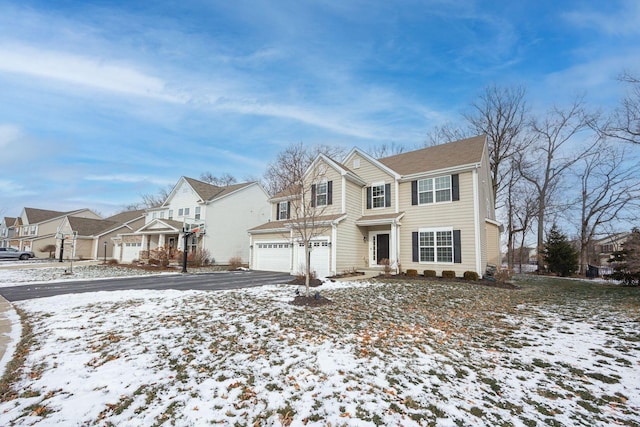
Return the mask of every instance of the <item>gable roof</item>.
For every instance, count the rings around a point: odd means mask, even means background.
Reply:
[[[378,160],[379,162],[402,175],[408,175],[466,165],[476,164],[481,162],[486,141],[486,135],[482,135],[474,137],[429,147],[384,158]]]
[[[4,224],[6,228],[13,226],[16,220],[16,218],[14,217],[4,217]]]
[[[33,224],[49,220],[54,218],[63,216],[74,211],[64,212],[49,210],[40,209],[25,207],[24,209],[24,213],[26,216],[29,224]]]
[[[216,186],[202,181],[187,177],[183,177],[184,179],[193,189],[203,201],[211,201],[253,184],[255,182],[248,182],[230,185],[223,187]]]
[[[105,220],[114,221],[120,223],[126,223],[139,218],[145,215],[145,210],[133,210],[131,211],[127,211],[116,214],[109,217],[105,218]]]
[[[119,222],[99,219],[86,218],[69,216],[67,217],[70,226],[73,231],[76,231],[79,236],[93,236],[113,228],[118,225],[122,225]]]
[[[316,164],[321,160],[340,173],[340,175],[345,177],[351,181],[361,185],[366,185],[366,182],[362,178],[342,164],[329,157],[324,154],[320,153],[316,157],[307,168],[305,171],[304,176],[306,179],[307,174],[314,169]]]

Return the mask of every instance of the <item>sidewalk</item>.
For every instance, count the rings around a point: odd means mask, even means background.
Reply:
[[[4,374],[5,367],[12,357],[21,334],[21,327],[19,318],[12,306],[6,299],[0,296],[0,377]]]

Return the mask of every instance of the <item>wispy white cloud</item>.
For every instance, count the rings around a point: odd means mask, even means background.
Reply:
[[[151,183],[157,185],[166,185],[175,184],[175,178],[157,177],[148,175],[126,174],[104,174],[102,175],[88,175],[84,177],[85,180],[90,181],[104,181],[109,182],[132,183]]]
[[[0,124],[0,149],[9,148],[10,144],[14,143],[22,137],[22,133],[19,127],[11,124]]]
[[[614,1],[599,3],[601,2],[594,3],[600,6],[605,6],[607,10],[603,11],[601,7],[597,11],[584,5],[579,9],[564,14],[565,19],[573,25],[590,29],[602,33],[613,35],[622,35],[626,36],[640,34],[640,2],[636,0],[624,0],[616,2]],[[588,5],[593,3],[578,3]]]
[[[15,181],[14,180],[0,179],[0,196],[9,198],[10,197],[17,197],[28,196],[36,194],[36,192],[26,187],[25,185]]]
[[[161,101],[182,103],[186,101],[185,97],[167,90],[167,83],[160,78],[148,75],[126,64],[121,64],[99,58],[43,49],[23,44],[2,43],[0,47],[0,70],[7,72],[61,81],[73,84],[116,93],[156,99]]]

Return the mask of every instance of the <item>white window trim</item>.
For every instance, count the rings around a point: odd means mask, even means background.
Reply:
[[[385,193],[386,187],[385,182],[376,182],[371,184],[371,208],[374,209],[384,209],[386,206],[386,191]],[[381,196],[375,196],[374,198],[374,188],[377,187],[382,187],[382,191]],[[382,205],[380,206],[375,206],[374,201],[376,197],[378,198],[382,197]]]
[[[280,201],[282,202],[278,202],[278,216],[279,220],[284,220],[289,219],[288,216],[288,201]],[[284,213],[282,208],[284,205]]]
[[[453,227],[434,227],[432,228],[420,228],[418,231],[418,256],[419,264],[428,264],[432,265],[437,264],[454,264],[455,256],[455,246],[453,234]],[[451,246],[452,252],[451,261],[439,261],[437,255],[437,248],[438,250],[436,232],[451,232]],[[425,232],[434,232],[434,257],[435,261],[420,261],[420,234]]]
[[[452,186],[452,175],[440,175],[440,176],[425,178],[417,180],[417,197],[418,205],[431,205],[452,203],[453,199]],[[444,177],[449,177],[449,200],[441,201],[436,201],[436,192],[442,190],[436,190],[435,182],[437,178],[441,178]],[[427,191],[420,191],[420,181],[432,180],[432,190],[429,191],[432,195],[432,202],[420,202],[420,194],[429,192]]]

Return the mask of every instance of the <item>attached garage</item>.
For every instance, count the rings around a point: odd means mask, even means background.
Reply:
[[[291,244],[287,242],[266,241],[262,242],[254,242],[255,258],[255,269],[259,270],[284,272],[289,273],[291,270]]]
[[[331,275],[330,270],[330,247],[328,239],[311,240],[311,257],[310,262],[311,270],[316,272],[316,277],[326,277]],[[304,271],[305,261],[304,243],[298,243],[295,245],[294,264],[294,273],[299,273]]]

